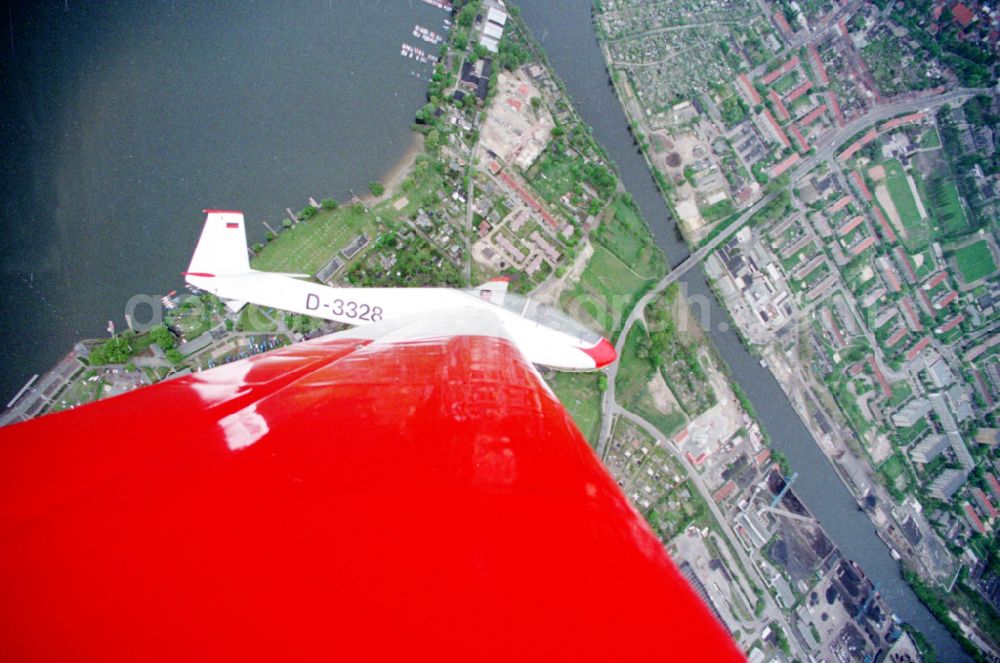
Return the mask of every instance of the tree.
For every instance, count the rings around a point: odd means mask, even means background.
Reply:
[[[435,116],[436,106],[432,103],[429,102],[416,112],[415,117],[418,123],[429,124],[435,121]]]
[[[325,198],[321,200],[321,205],[323,209],[328,210],[336,210],[340,204],[333,198]]]
[[[753,165],[751,169],[753,175],[758,184],[765,184],[768,182],[769,178],[765,170],[763,165],[758,162]]]
[[[541,98],[537,96],[533,96],[530,101],[532,109],[536,111],[540,108],[541,104]]]
[[[692,166],[689,165],[684,167],[683,172],[684,178],[693,186],[696,173]]]
[[[786,655],[790,653],[790,646],[788,642],[787,637],[783,630],[780,626],[777,621],[773,621],[770,625],[776,646],[782,650]]]
[[[175,347],[176,345],[176,341],[173,335],[165,325],[160,325],[150,330],[149,334],[152,339],[162,350],[166,351]]]
[[[175,348],[171,348],[165,352],[166,358],[176,365],[183,363],[183,356],[180,351]]]
[[[427,136],[425,141],[425,145],[428,150],[436,150],[440,143],[440,136],[439,132],[435,129],[430,131]]]
[[[382,195],[385,191],[384,185],[377,181],[370,181],[368,186],[372,194],[377,197]]]
[[[460,11],[456,20],[456,23],[460,26],[467,29],[471,27],[480,7],[480,3],[476,1],[467,3]]]
[[[132,350],[130,341],[134,337],[134,333],[126,332],[120,336],[108,340],[92,349],[89,355],[89,360],[92,365],[117,364],[125,363],[132,356]]]

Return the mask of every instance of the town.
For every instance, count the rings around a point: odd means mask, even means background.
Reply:
[[[705,269],[747,344],[769,367],[874,524],[924,602],[980,655],[996,656],[998,639],[997,476],[996,363],[994,359],[998,250],[995,234],[1000,202],[1000,162],[995,145],[1000,109],[996,80],[998,13],[986,5],[948,2],[775,2],[763,13],[758,3],[730,1],[652,5],[626,1],[602,2],[596,20],[610,71],[636,138],[689,243],[705,254]],[[766,519],[749,515],[762,484],[729,480],[714,493],[720,506],[738,502],[737,522],[763,549],[764,560],[782,561]],[[756,449],[751,446],[736,466],[731,452],[705,457],[750,478]],[[708,53],[704,66],[692,67],[683,52],[697,43]],[[835,647],[824,642],[821,649],[840,658]]]

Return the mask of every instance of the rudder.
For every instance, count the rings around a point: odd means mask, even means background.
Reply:
[[[207,216],[201,235],[185,275],[206,277],[245,274],[250,272],[249,258],[247,249],[245,224],[242,212],[221,210],[204,210]]]

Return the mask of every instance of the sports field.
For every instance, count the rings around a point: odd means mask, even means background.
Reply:
[[[906,230],[909,237],[915,241],[919,238],[925,238],[929,236],[929,226],[928,221],[922,218],[906,174],[898,160],[894,159],[886,161],[882,164],[886,172],[886,184],[893,203]]]
[[[921,183],[921,192],[923,197],[928,203],[930,212],[938,229],[938,235],[947,237],[961,234],[967,231],[968,225],[964,210],[961,204],[957,188],[950,176],[942,176],[938,177],[932,177],[927,181]]]
[[[996,267],[991,250],[986,240],[981,240],[955,251],[955,260],[963,282],[970,283],[982,278],[996,271]]]

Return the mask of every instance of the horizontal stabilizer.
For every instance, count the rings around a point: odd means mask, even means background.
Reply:
[[[225,303],[226,307],[230,309],[233,313],[237,312],[247,305],[248,301],[232,300],[226,300]]]

